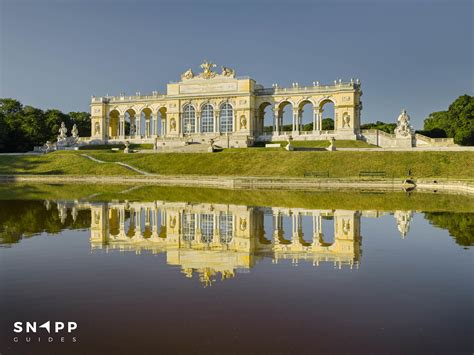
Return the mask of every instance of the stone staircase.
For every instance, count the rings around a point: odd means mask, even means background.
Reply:
[[[138,152],[140,153],[207,153],[210,145],[205,143],[190,143],[192,144],[177,146],[164,146],[160,147],[156,150],[142,150]]]

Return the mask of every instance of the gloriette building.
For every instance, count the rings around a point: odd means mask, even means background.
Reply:
[[[265,88],[250,77],[238,77],[233,69],[222,66],[220,72],[214,71],[215,64],[206,61],[201,64],[202,72],[197,75],[190,69],[183,73],[180,81],[167,84],[166,95],[156,91],[149,95],[136,94],[132,96],[122,94],[118,96],[92,97],[91,104],[92,123],[90,143],[119,143],[127,141],[134,143],[153,143],[157,145],[179,145],[187,142],[202,143],[212,141],[224,147],[247,147],[259,142],[283,141],[290,135],[296,140],[315,140],[333,137],[337,139],[357,139],[360,133],[361,87],[359,80],[349,82],[335,81],[333,85],[321,85],[317,81],[311,86],[299,86],[296,82],[289,89],[275,85],[271,88]],[[322,115],[325,105],[331,101],[334,105],[334,130],[322,131]],[[303,131],[302,116],[303,110],[312,110],[312,131]],[[291,131],[283,131],[283,114],[287,109],[292,111]],[[271,121],[265,115],[271,105]],[[264,126],[271,127],[271,131],[265,130]]]

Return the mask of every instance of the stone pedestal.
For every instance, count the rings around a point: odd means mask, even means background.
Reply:
[[[398,136],[397,134],[396,139],[396,147],[399,148],[412,148],[412,137],[410,134],[407,138],[407,136]]]

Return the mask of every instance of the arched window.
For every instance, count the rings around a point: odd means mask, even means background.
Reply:
[[[228,213],[221,213],[219,217],[220,240],[222,244],[228,244],[232,241],[233,235],[233,218],[232,214]]]
[[[186,133],[194,133],[195,131],[195,110],[193,106],[188,104],[183,109],[183,132]]]
[[[214,130],[214,125],[213,121],[214,121],[213,115],[214,115],[213,107],[209,104],[205,104],[202,109],[201,116],[201,124],[202,132],[213,132]]]
[[[232,132],[233,130],[233,109],[231,105],[227,103],[226,103],[221,106],[220,113],[220,132]]]
[[[195,236],[195,214],[185,213],[183,215],[183,225],[182,223],[183,229],[183,240],[187,242],[190,242],[194,240]]]
[[[213,239],[214,225],[214,216],[211,214],[201,214],[200,218],[201,220],[201,225],[200,223],[201,231],[201,241],[204,243],[211,243]]]

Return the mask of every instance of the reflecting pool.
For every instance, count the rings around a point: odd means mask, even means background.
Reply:
[[[230,203],[225,191],[220,199],[210,193],[200,198],[183,189],[183,198],[160,198],[145,189],[145,198],[135,200],[118,195],[113,198],[91,196],[87,198],[0,199],[0,274],[1,354],[31,354],[230,353],[472,353],[474,326],[473,240],[474,216],[471,199],[464,197],[438,197],[443,201],[438,208],[427,203],[440,195],[384,195],[388,210],[374,202],[374,209],[365,201],[366,195],[330,193],[306,194],[303,199],[282,203],[281,195],[273,195],[276,202],[257,205],[256,201],[272,201],[253,194],[248,203]],[[75,322],[77,329],[55,331],[56,322]],[[26,322],[38,322],[34,330],[26,331]],[[20,322],[21,331],[15,333],[14,322]],[[370,195],[368,200],[376,202],[380,195]]]

